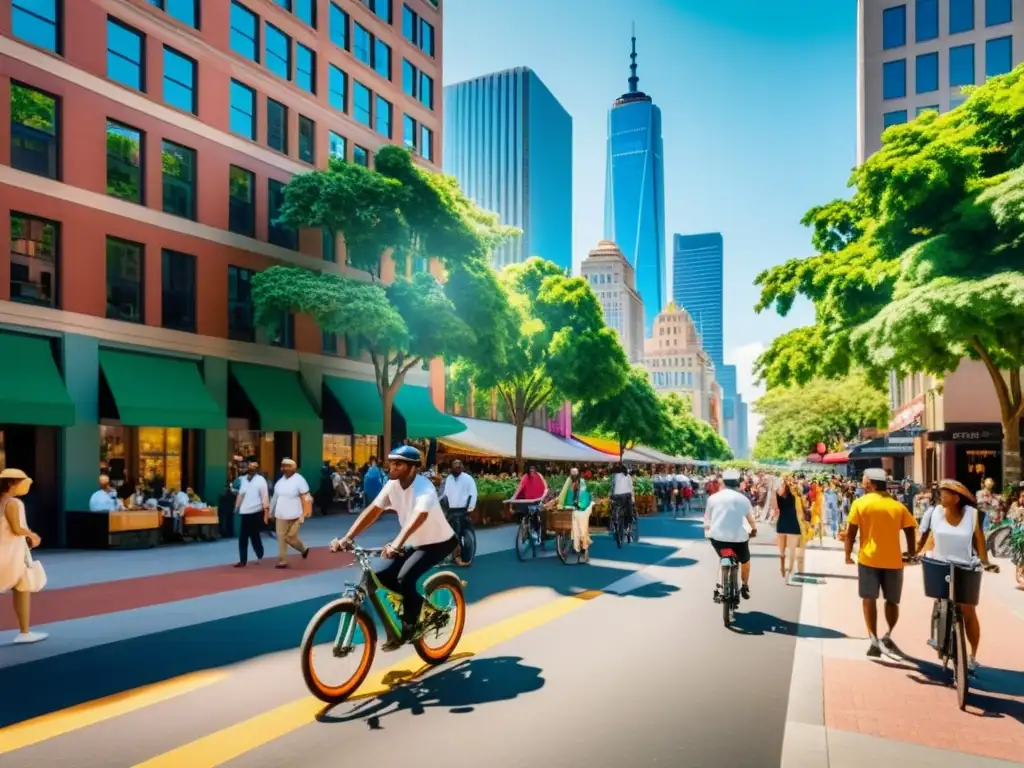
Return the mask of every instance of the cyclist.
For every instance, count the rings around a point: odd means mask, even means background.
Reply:
[[[635,501],[633,480],[627,471],[624,465],[620,463],[614,466],[611,477],[611,500],[614,510],[618,506],[621,510],[620,524],[627,527],[632,521]]]
[[[738,489],[740,484],[740,472],[730,468],[722,473],[723,487],[708,498],[705,512],[704,531],[718,555],[725,549],[731,549],[735,552],[741,568],[741,595],[743,599],[750,599],[749,583],[751,558],[749,544],[749,537],[756,536],[757,528],[751,503]],[[750,528],[749,535],[744,523],[748,524]]]
[[[519,501],[527,503],[529,506],[542,504],[549,491],[546,481],[534,463],[528,466],[527,472],[522,478],[510,501]],[[538,515],[531,515],[531,529],[530,533],[534,543],[540,543],[541,533],[539,527],[541,523]]]
[[[423,603],[416,583],[428,570],[441,562],[456,549],[457,538],[443,511],[433,484],[418,473],[421,460],[421,452],[409,444],[396,447],[389,455],[388,481],[378,495],[354,522],[345,537],[331,541],[331,551],[337,551],[349,548],[359,534],[375,522],[386,509],[397,512],[401,528],[399,534],[384,549],[382,556],[387,562],[375,573],[384,586],[399,593],[403,597],[402,636],[381,646],[383,651],[393,651],[414,639]],[[410,550],[405,550],[406,545],[412,545]]]

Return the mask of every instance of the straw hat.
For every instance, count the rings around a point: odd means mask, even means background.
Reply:
[[[940,490],[946,490],[959,495],[966,499],[970,503],[977,503],[974,494],[963,484],[953,479],[944,479],[939,483]]]
[[[22,470],[14,468],[5,468],[0,474],[0,480],[4,480],[9,479],[19,481],[13,485],[10,491],[11,494],[17,496],[25,495],[32,483],[32,479]]]

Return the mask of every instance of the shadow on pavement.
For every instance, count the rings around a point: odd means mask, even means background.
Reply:
[[[400,683],[383,695],[358,704],[345,714],[334,714],[346,705],[326,708],[317,719],[322,723],[346,723],[364,719],[370,730],[385,730],[380,719],[402,712],[418,715],[424,714],[428,708],[446,709],[453,714],[472,713],[479,705],[509,700],[541,689],[545,684],[541,669],[525,664],[521,657],[503,656],[464,660],[427,677],[408,683]]]
[[[798,579],[802,579],[806,578],[811,579],[834,579],[857,580],[857,575],[845,574],[819,573],[802,573],[797,576]]]
[[[848,637],[843,633],[828,628],[786,621],[777,617],[758,611],[750,612],[736,612],[734,625],[729,629],[738,634],[753,635],[775,634],[805,638],[820,639],[840,639]]]

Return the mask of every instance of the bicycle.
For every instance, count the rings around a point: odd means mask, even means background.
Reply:
[[[623,522],[626,515],[626,504],[621,498],[613,497],[611,502],[612,506],[610,511],[609,520],[609,533],[615,541],[618,548],[622,548],[624,538],[628,542],[631,535],[629,522]]]
[[[311,694],[325,703],[336,704],[344,701],[357,691],[369,672],[376,654],[377,628],[373,614],[375,612],[389,640],[393,641],[401,636],[400,616],[402,607],[402,596],[384,587],[371,567],[372,558],[380,556],[384,548],[366,549],[351,547],[357,563],[363,572],[359,582],[346,582],[342,596],[323,606],[311,619],[304,633],[300,647],[302,676]],[[467,584],[450,571],[440,571],[427,578],[423,586],[424,604],[413,638],[413,646],[418,656],[427,664],[435,666],[447,661],[460,641],[465,626],[466,604],[463,589]],[[324,664],[333,659],[344,659],[354,654],[360,641],[363,646],[355,671],[335,685],[325,682],[319,663],[314,660],[314,651],[326,645],[330,649]],[[448,627],[453,627],[451,636],[437,646],[429,643]],[[439,596],[446,592],[451,596],[451,604],[442,605]],[[327,628],[325,640],[316,641],[317,632]],[[337,629],[327,627],[334,618],[339,619]]]
[[[527,505],[525,510],[516,510],[515,514],[519,516],[519,523],[516,530],[516,550],[517,558],[521,561],[525,561],[527,548],[531,551],[532,557],[536,558],[538,545],[543,548],[544,542],[544,533],[541,502],[524,502],[508,501],[509,504]]]
[[[720,554],[721,580],[716,586],[714,593],[714,603],[722,605],[723,613],[723,623],[726,628],[730,627],[735,617],[735,611],[739,607],[740,597],[738,582],[739,564],[735,551],[730,548],[723,548]]]
[[[1005,558],[1010,556],[1012,549],[1012,541],[1015,531],[1024,530],[1024,523],[1015,522],[1005,517],[986,534],[986,545],[989,552],[995,557]]]
[[[459,567],[470,567],[474,559],[477,545],[475,529],[467,509],[461,510],[446,510],[446,516],[458,539],[459,543],[454,552],[446,559],[445,563],[449,562]]]

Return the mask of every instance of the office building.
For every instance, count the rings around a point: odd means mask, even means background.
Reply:
[[[715,380],[714,364],[702,345],[700,335],[693,320],[687,311],[671,301],[666,308],[656,316],[652,335],[644,341],[644,365],[650,374],[652,385],[661,394],[675,393],[690,399],[694,416],[711,424],[717,430],[721,429],[718,416],[718,385]]]
[[[87,512],[101,470],[123,489],[141,481],[194,490],[215,504],[242,458],[256,454],[270,472],[283,456],[294,457],[315,485],[322,459],[361,461],[377,449],[383,419],[370,363],[304,316],[284,317],[276,334],[255,327],[250,286],[257,272],[278,264],[355,277],[345,263],[343,243],[314,230],[295,231],[274,221],[290,176],[326,166],[331,155],[370,165],[376,148],[405,139],[425,168],[440,170],[441,12],[429,0],[277,3],[237,0],[153,3],[127,0],[12,1],[0,10],[0,87],[10,106],[10,122],[0,141],[1,220],[11,242],[0,266],[0,352],[12,365],[0,407],[0,464],[22,468],[36,479],[28,504],[32,526],[48,541],[82,545],[143,524],[140,517],[72,524]],[[443,401],[443,370],[439,360],[413,376],[396,406],[398,439],[430,436],[420,415]]]
[[[615,330],[631,364],[641,364],[644,354],[644,324],[643,303],[635,287],[635,271],[615,243],[602,240],[581,264],[581,276],[586,279],[601,303],[606,325]]]
[[[492,261],[496,269],[537,255],[570,271],[572,267],[573,227],[573,190],[572,169],[573,135],[572,118],[535,72],[525,67],[518,67],[445,87],[445,172],[457,177],[462,188],[480,207],[500,214],[502,223],[520,228],[523,234],[500,245]]]
[[[689,235],[675,234],[673,238],[673,301],[688,311],[696,324],[706,351],[719,369],[724,363],[723,326],[723,238],[719,232]]]
[[[644,305],[646,334],[651,335],[655,318],[665,306],[666,294],[664,180],[661,112],[650,96],[638,90],[636,36],[632,37],[631,64],[628,91],[615,101],[608,115],[608,128],[604,232],[604,240],[617,243],[635,271],[637,288]]]
[[[857,162],[862,162],[881,147],[881,135],[885,128],[911,120],[925,110],[950,111],[965,100],[961,87],[984,83],[987,78],[1008,72],[1024,59],[1024,5],[1018,0],[909,0],[901,4],[888,0],[859,0],[857,32],[858,67],[857,72],[858,123]]]

